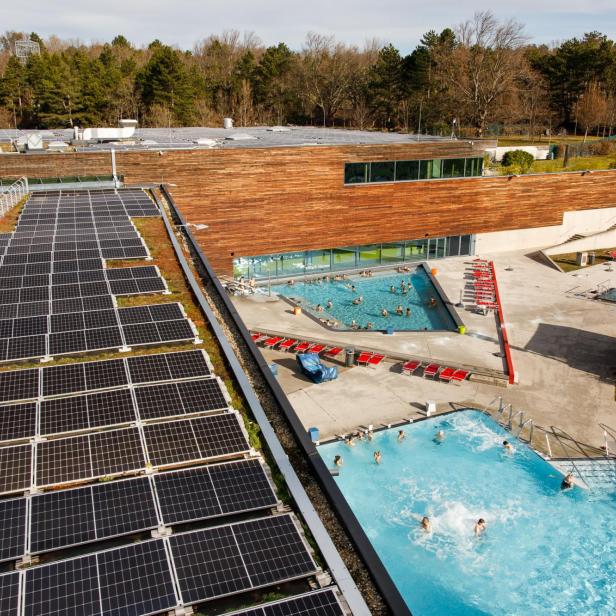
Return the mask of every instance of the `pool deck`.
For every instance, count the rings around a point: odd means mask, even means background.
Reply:
[[[265,349],[265,357],[279,364],[279,381],[306,427],[317,425],[323,438],[350,431],[362,425],[394,422],[403,418],[421,417],[425,400],[436,400],[439,410],[449,410],[457,405],[484,406],[499,396],[546,429],[556,426],[579,441],[599,447],[603,442],[601,422],[616,429],[615,375],[616,371],[616,305],[575,296],[575,292],[593,289],[600,283],[616,287],[616,266],[611,273],[605,264],[565,274],[538,263],[518,252],[497,255],[494,259],[515,368],[520,382],[506,388],[488,383],[466,382],[459,386],[402,375],[398,364],[387,362],[375,369],[361,367],[342,369],[338,381],[314,386],[297,372],[294,356]],[[295,316],[286,301],[272,301],[266,296],[232,298],[248,327],[345,346],[384,352],[390,356],[424,358],[455,366],[474,366],[485,371],[504,372],[503,360],[494,315],[482,316],[459,308],[460,315],[467,327],[468,335],[437,332],[400,332],[390,336],[374,332],[331,332],[304,315]],[[438,279],[451,301],[456,302],[464,285],[463,274],[468,258],[459,257],[432,263],[439,270]],[[554,449],[556,441],[552,442],[554,456],[563,456],[566,452]]]

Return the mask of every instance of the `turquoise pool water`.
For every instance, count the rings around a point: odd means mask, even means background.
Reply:
[[[616,288],[610,288],[599,296],[602,300],[606,301],[615,302],[616,304]]]
[[[272,291],[293,299],[305,309],[320,318],[337,322],[338,329],[350,329],[354,320],[360,329],[364,329],[371,322],[374,330],[386,330],[389,325],[399,331],[438,330],[456,330],[455,324],[450,314],[423,268],[416,268],[409,273],[390,275],[376,275],[370,278],[355,276],[343,281],[320,281],[320,284],[297,281],[292,286],[286,283],[272,286]],[[404,315],[395,314],[397,306],[402,306]],[[353,304],[353,300],[362,296],[363,302],[358,305]],[[402,294],[402,282],[407,286],[407,294]],[[437,301],[432,308],[428,305],[432,297]],[[316,309],[318,304],[325,310],[318,313]],[[381,311],[387,309],[389,315],[384,317]],[[329,300],[333,303],[332,308],[326,308]],[[410,308],[410,316],[406,316],[406,308]],[[393,285],[395,293],[390,292]]]
[[[376,433],[372,442],[358,442],[353,448],[339,442],[319,446],[320,455],[332,467],[334,455],[342,455],[343,462],[337,482],[400,591],[415,616],[526,615],[606,616],[616,614],[616,494],[593,495],[578,487],[563,493],[560,489],[562,475],[523,444],[516,441],[494,421],[477,411],[464,411],[405,426],[406,439],[397,441],[397,427]],[[474,536],[474,522],[483,516],[488,527],[481,537]],[[431,518],[433,531],[430,535],[420,529],[419,521],[425,514]],[[505,438],[514,444],[514,454],[505,453],[501,444]],[[432,438],[441,428],[446,438],[438,445]],[[375,465],[373,451],[382,451],[382,465]]]

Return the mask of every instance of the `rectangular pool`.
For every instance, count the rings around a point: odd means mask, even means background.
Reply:
[[[489,417],[478,411],[467,410],[403,426],[405,438],[398,442],[398,427],[375,433],[372,441],[357,441],[353,448],[340,441],[319,446],[319,453],[331,468],[336,454],[344,458],[337,483],[379,555],[414,616],[456,616],[498,614],[533,616],[546,614],[597,616],[616,615],[616,493],[593,494],[579,487],[561,492],[562,475],[528,447],[517,441]],[[476,519],[485,518],[488,528],[479,538],[473,534]],[[430,517],[433,533],[427,533],[419,527],[422,516]],[[504,438],[513,443],[515,450],[510,455],[501,445]],[[382,452],[382,463],[377,465],[372,456],[377,449]],[[433,438],[438,430],[444,430],[445,439],[439,443]]]
[[[333,328],[344,330],[354,329],[384,331],[390,326],[396,331],[456,330],[456,326],[450,313],[423,267],[415,267],[409,272],[402,274],[377,274],[369,278],[355,276],[342,280],[320,278],[310,282],[299,281],[272,286],[272,291],[288,298],[317,318],[336,323]],[[402,314],[397,314],[396,308],[402,308]],[[382,314],[383,308],[388,312],[387,317]],[[362,303],[352,303],[360,298]]]

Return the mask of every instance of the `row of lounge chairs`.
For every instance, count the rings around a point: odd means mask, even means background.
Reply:
[[[260,333],[252,333],[253,341],[269,348],[275,348],[280,351],[299,353],[316,353],[327,359],[334,359],[343,352],[343,347],[329,347],[325,344],[308,342],[280,336],[271,336]],[[416,360],[406,361],[402,366],[402,373],[411,375],[422,369],[424,378],[431,378],[446,382],[452,382],[459,384],[470,375],[470,371],[452,368],[433,363],[427,363],[424,367],[423,362]],[[357,365],[369,366],[375,368],[384,361],[386,355],[365,351],[360,351],[356,359]]]
[[[497,310],[498,306],[492,269],[488,260],[478,258],[473,260],[470,268],[471,280],[469,285],[472,298],[477,308],[484,311],[489,310]]]
[[[258,333],[254,333],[251,335],[254,342],[261,344],[266,347],[281,351],[299,353],[311,353],[322,354],[323,358],[334,359],[343,351],[343,347],[329,347],[325,344],[315,343],[279,336],[270,336],[266,334]]]
[[[402,366],[402,373],[410,375],[415,374],[419,369],[423,369],[423,377],[435,379],[438,377],[439,380],[447,383],[452,382],[459,384],[466,379],[470,375],[470,371],[443,366],[436,363],[429,363],[424,366],[422,362],[417,360],[406,361]]]

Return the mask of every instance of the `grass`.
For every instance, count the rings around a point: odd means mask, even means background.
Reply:
[[[577,253],[567,253],[563,254],[555,255],[550,256],[551,260],[558,264],[559,267],[565,272],[575,271],[589,266],[591,265],[583,266],[576,265],[576,257]],[[606,249],[594,250],[595,258],[595,262],[593,265],[610,262],[612,259],[610,252],[614,252],[616,248],[608,248]]]

